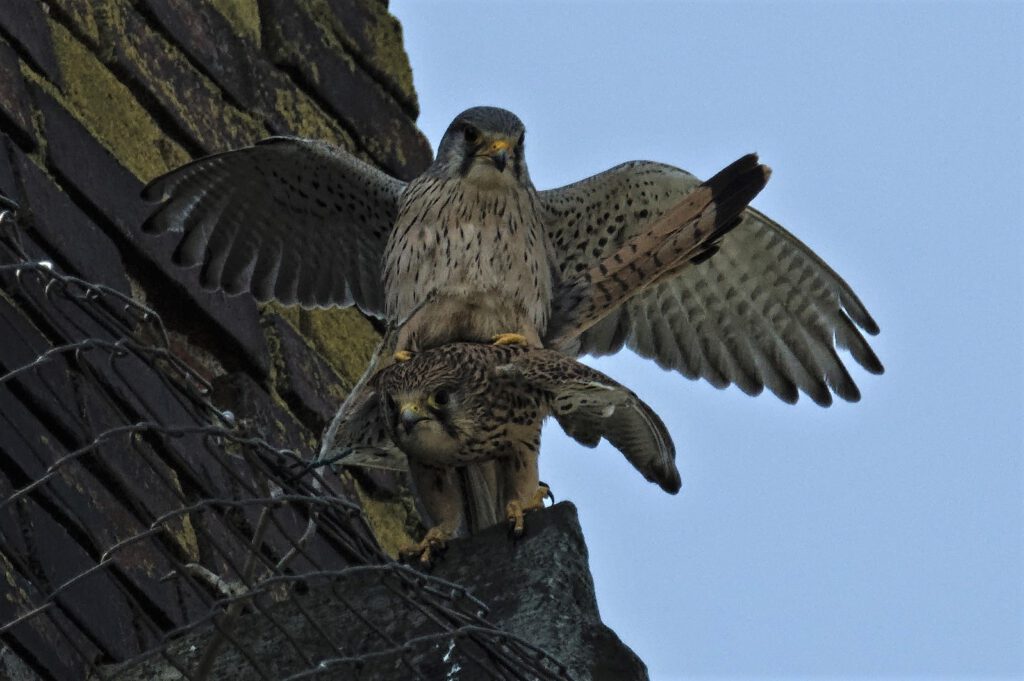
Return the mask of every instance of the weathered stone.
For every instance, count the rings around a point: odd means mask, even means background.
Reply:
[[[257,0],[208,0],[231,25],[236,34],[246,39],[248,43],[258,47],[261,41],[261,23]]]
[[[152,28],[131,6],[120,4],[119,25],[106,32],[110,66],[129,78],[135,87],[145,84],[147,95],[159,110],[151,109],[164,128],[175,132],[179,138],[185,137],[185,145],[193,155],[202,155],[249,144],[266,136],[267,130],[249,112],[252,102],[242,101],[237,106],[225,101],[224,92],[204,74],[195,68],[183,54]],[[226,47],[236,42],[234,35],[225,27],[220,34],[209,35],[210,42]],[[247,83],[252,81],[251,69],[235,73]]]
[[[472,636],[443,637],[403,649],[404,665],[393,656],[377,657],[367,653],[388,648],[392,643],[438,632],[428,617],[389,586],[395,576],[383,571],[366,575],[340,575],[327,584],[312,580],[308,593],[294,595],[262,616],[243,616],[233,630],[235,642],[225,646],[212,668],[213,677],[227,681],[256,680],[263,674],[277,678],[319,666],[335,678],[347,678],[357,668],[338,659],[365,656],[358,668],[359,678],[368,681],[396,681],[420,674],[424,678],[493,678],[502,668],[479,650]],[[575,679],[603,681],[640,681],[648,678],[644,664],[609,630],[600,623],[582,535],[574,506],[564,503],[530,515],[528,535],[514,543],[500,526],[470,538],[453,541],[434,569],[433,576],[457,582],[489,607],[485,620],[539,648],[552,658],[542,664],[553,678],[566,678],[559,665]],[[209,641],[210,629],[202,628],[173,643],[172,650],[184,660],[195,660]],[[160,679],[170,671],[165,663],[156,660],[122,669],[115,679]],[[319,637],[316,629],[332,632],[329,641]],[[517,666],[515,670],[530,679],[534,676]],[[260,665],[259,672],[252,667],[252,659]],[[516,665],[515,653],[507,663]]]
[[[141,183],[202,153],[246,144],[268,132],[327,139],[405,179],[420,173],[430,161],[429,145],[413,124],[417,104],[398,23],[379,0],[0,0],[0,127],[0,191],[22,203],[19,224],[0,231],[0,263],[17,260],[9,237],[18,235],[28,259],[53,261],[56,269],[112,286],[158,312],[168,332],[169,351],[189,362],[201,360],[201,375],[214,385],[212,406],[176,369],[179,365],[143,350],[61,352],[0,386],[0,565],[9,594],[0,601],[0,674],[80,679],[92,666],[147,652],[175,679],[157,650],[164,632],[194,625],[169,651],[192,666],[208,645],[218,587],[183,565],[197,562],[230,585],[274,572],[300,581],[292,592],[275,585],[233,630],[254,653],[264,679],[312,667],[322,659],[387,649],[391,652],[367,658],[360,679],[406,679],[413,664],[427,678],[444,678],[459,662],[461,678],[528,677],[536,659],[476,616],[477,604],[447,582],[423,583],[424,575],[391,565],[378,572],[343,572],[347,567],[384,561],[377,541],[392,554],[415,533],[416,515],[401,476],[306,470],[321,428],[365,365],[379,336],[357,310],[290,310],[200,289],[195,272],[170,264],[177,235],[143,236],[138,227],[152,209],[138,198]],[[529,516],[527,538],[512,544],[500,528],[452,546],[435,572],[465,582],[492,604],[490,621],[559,655],[579,678],[643,678],[643,668],[598,621],[578,528],[561,507]],[[26,267],[19,281],[9,269],[0,273],[0,373],[31,364],[46,351],[85,338],[162,343],[163,336],[116,295],[77,295]],[[251,678],[258,674],[228,643],[208,678]],[[338,662],[325,674],[344,679],[351,667]],[[445,631],[453,623],[477,623],[484,630]],[[13,491],[41,482],[21,499],[5,504]],[[226,430],[217,409],[234,411],[233,428]],[[42,604],[46,608],[27,621],[11,622]],[[304,537],[312,512],[319,520],[315,534]],[[274,565],[295,549],[285,569]],[[7,664],[10,652],[26,664]]]
[[[15,162],[16,146],[12,140],[0,132],[0,195],[12,200],[19,204],[25,201],[21,187],[16,177],[14,167]]]
[[[60,563],[45,555],[45,564],[75,572],[51,574],[48,583],[59,584],[94,566],[103,552],[112,551],[110,561],[133,586],[128,613],[110,613],[117,625],[152,631],[136,622],[137,616],[178,625],[210,609],[208,598],[196,599],[207,591],[161,581],[183,562],[202,562],[216,573],[235,581],[263,509],[270,501],[234,510],[214,504],[185,513],[177,512],[197,499],[266,499],[270,493],[252,460],[229,454],[230,444],[218,444],[201,432],[170,435],[159,428],[207,426],[208,413],[189,407],[189,401],[171,389],[161,372],[130,350],[119,357],[99,349],[83,351],[73,364],[63,352],[10,383],[22,398],[11,400],[11,393],[0,391],[0,456],[16,477],[0,497],[43,477],[69,451],[88,446],[79,458],[65,460],[30,500],[45,499],[50,513],[60,512],[60,526],[75,529],[74,537],[89,541],[67,555],[82,555],[82,560]],[[90,309],[102,313],[99,304],[83,307],[57,293],[42,295],[43,284],[26,281],[17,287],[19,305],[48,322],[48,332],[64,341],[80,337],[105,339],[109,325],[91,317]],[[8,340],[0,372],[26,365],[52,346],[11,304],[0,304],[0,333]],[[263,539],[263,551],[276,559],[285,555],[305,529],[309,511],[299,502],[275,507]],[[322,532],[313,536],[290,566],[306,572],[345,565]],[[156,643],[156,632],[133,644],[136,648],[107,650],[113,658],[125,659]],[[145,533],[155,518],[174,513],[159,525],[164,532],[115,549],[119,541]],[[135,423],[149,423],[156,429],[138,431],[142,439],[115,431]],[[50,427],[34,421],[21,402],[30,405]],[[78,368],[94,380],[71,380]],[[22,438],[46,432],[35,446]],[[59,536],[49,531],[38,541],[60,541]],[[341,492],[343,486],[335,479],[326,489]],[[71,608],[77,601],[77,593],[64,596]],[[46,524],[37,518],[30,523],[46,532]],[[20,556],[18,546],[7,544],[6,550]],[[134,641],[120,632],[112,640]],[[13,532],[20,526],[16,522],[3,530]],[[364,546],[373,541],[364,531]],[[84,612],[74,612],[88,622]],[[9,273],[3,283],[11,285]]]
[[[43,117],[48,143],[48,162],[62,180],[66,181],[91,208],[116,230],[120,249],[131,248],[157,268],[144,268],[133,272],[141,279],[152,279],[158,272],[161,279],[173,282],[174,288],[153,286],[151,290],[165,293],[152,296],[152,304],[180,323],[179,328],[185,331],[194,330],[197,340],[203,340],[203,333],[210,334],[209,326],[197,325],[191,311],[186,312],[180,294],[185,293],[226,336],[215,340],[208,336],[205,344],[216,352],[227,340],[241,350],[244,358],[265,377],[269,369],[269,358],[255,303],[249,295],[228,297],[221,292],[207,292],[198,285],[194,271],[181,269],[173,265],[171,256],[176,245],[173,233],[154,237],[141,235],[139,227],[151,209],[138,197],[143,185],[102,147],[77,120],[41,88],[32,85],[32,94]],[[229,355],[221,357],[226,364],[238,364]]]
[[[0,39],[0,90],[3,94],[0,98],[0,127],[13,136],[26,148],[31,149],[37,146],[30,103],[19,63],[19,59],[13,48]]]
[[[63,77],[63,85],[59,90],[47,81],[34,78],[30,80],[52,95],[86,127],[90,134],[117,157],[120,164],[127,168],[137,177],[152,177],[189,160],[189,154],[164,132],[126,84],[104,64],[82,39],[80,31],[73,32],[57,21],[51,19],[50,24],[55,52]],[[109,9],[108,2],[103,2],[104,9]]]
[[[46,0],[45,6],[48,16],[60,22],[66,27],[73,29],[82,41],[93,51],[99,52],[102,48],[102,41],[101,28],[107,21],[110,14],[111,0]]]
[[[4,648],[5,657],[10,653],[16,653],[22,665],[0,666],[0,672],[6,672],[13,666],[21,673],[27,668],[45,677],[46,681],[54,679],[78,679],[83,677],[85,656],[94,656],[96,649],[74,626],[59,609],[54,608],[43,617],[27,617],[15,623],[16,619],[29,614],[43,600],[32,580],[21,574],[4,554],[0,551],[0,571],[7,587],[4,598],[0,598],[0,618],[8,627],[5,632],[5,643],[10,645],[11,649]],[[17,676],[0,676],[11,681],[23,681]],[[24,681],[38,681],[39,676],[26,676]]]
[[[351,385],[345,386],[326,361],[312,350],[307,343],[284,319],[277,315],[266,314],[263,322],[276,342],[275,347],[276,384],[278,392],[289,404],[294,412],[312,432],[320,433],[333,417]]]
[[[224,16],[205,3],[176,0],[145,0],[145,6],[162,29],[174,39],[177,48],[183,50],[228,97],[251,116],[262,121],[266,128],[258,132],[247,126],[239,126],[233,141],[203,142],[207,153],[251,143],[266,136],[266,132],[305,136],[327,140],[349,149],[355,147],[352,138],[310,99],[296,89],[288,78],[269,63],[251,40],[235,32]],[[205,83],[189,83],[182,76],[158,77],[161,73],[183,69],[180,65],[156,67],[143,64],[176,61],[177,50],[152,39],[142,42],[146,32],[127,31],[128,40],[137,45],[137,53],[130,58],[142,63],[150,76],[144,81],[156,84],[168,109],[178,120],[178,125],[198,130],[223,127],[224,122],[215,120],[198,126],[204,114],[231,118],[233,106],[221,104],[221,111],[216,110],[217,100],[207,101],[205,93],[210,87]],[[199,98],[198,117],[184,100]],[[188,90],[196,90],[198,94],[187,96]]]
[[[238,419],[245,419],[241,425],[242,431],[260,432],[262,437],[275,447],[293,449],[301,458],[312,459],[316,438],[302,423],[280,405],[258,384],[247,373],[233,372],[213,379],[211,401],[220,408],[231,412]]]
[[[387,12],[387,5],[377,5],[357,0],[326,0],[334,15],[331,26],[344,43],[349,54],[383,86],[399,103],[410,119],[415,120],[419,113],[418,101],[413,85],[412,72],[402,42],[402,29],[396,18]]]
[[[95,450],[81,455],[90,466],[81,465],[82,459],[60,463],[67,454],[95,439],[77,418],[81,406],[97,407],[97,395],[75,395],[79,387],[68,380],[70,366],[62,355],[24,376],[13,380],[24,396],[18,400],[9,392],[0,390],[0,447],[9,481],[0,493],[3,500],[32,480],[47,481],[22,501],[4,507],[0,513],[4,552],[17,564],[36,566],[32,577],[54,589],[96,565],[102,552],[121,540],[147,529],[138,516],[121,502],[94,473],[98,460]],[[86,633],[109,654],[120,657],[136,654],[157,640],[156,633],[135,621],[140,607],[168,614],[187,602],[169,585],[158,582],[170,567],[158,552],[146,551],[141,544],[116,554],[109,568],[98,572],[79,588],[67,589],[60,598],[65,612],[80,620],[102,608],[112,619]],[[0,328],[7,341],[7,356],[36,357],[47,344],[22,316],[0,301]],[[135,595],[127,598],[119,581],[110,577],[109,569],[115,569],[134,586]],[[33,533],[20,544],[18,527],[33,527]],[[35,372],[47,381],[41,385]]]
[[[9,681],[44,681],[29,666],[17,656],[17,654],[6,645],[0,643],[0,677]]]
[[[281,306],[274,306],[313,346],[331,365],[343,381],[353,384],[358,381],[369,362],[380,340],[380,334],[373,321],[354,308],[347,308],[282,310]]]
[[[246,374],[239,372],[217,377],[213,382],[212,401],[219,407],[231,411],[239,422],[241,432],[259,436],[275,447],[294,450],[303,462],[312,460],[318,439],[311,433]],[[329,470],[317,471],[324,493],[338,498],[356,501],[358,497],[350,479],[334,475]],[[329,561],[329,552],[325,553],[320,536],[306,547],[305,555],[323,561]],[[295,540],[305,529],[304,523],[292,526],[291,540]],[[301,478],[301,466],[292,465],[287,469],[291,474]],[[375,541],[364,526],[360,531],[366,543]],[[303,560],[300,564],[309,567]]]
[[[139,227],[148,214],[147,207],[138,196],[143,185],[131,172],[122,166],[109,150],[99,143],[87,128],[41,87],[34,84],[29,86],[33,98],[42,115],[44,128],[48,140],[47,163],[92,204],[121,235],[134,241]]]
[[[562,502],[544,510],[529,514],[526,519],[526,536],[518,541],[511,541],[504,525],[497,525],[473,537],[453,541],[434,568],[433,575],[464,585],[490,607],[489,619],[553,655],[568,667],[574,678],[598,681],[624,681],[648,679],[646,666],[600,619],[588,563],[588,554],[575,506],[569,502]]]
[[[329,32],[302,8],[289,0],[261,0],[265,32],[264,48],[270,51],[275,61],[291,69],[295,78],[315,92],[318,99],[344,120],[359,144],[374,160],[395,177],[408,180],[420,174],[430,163],[432,155],[428,142],[391,96],[375,81],[358,66]]]
[[[49,176],[16,148],[12,150],[22,190],[20,222],[31,229],[45,244],[56,260],[71,272],[87,280],[107,285],[125,294],[130,294],[130,287],[119,251],[109,237],[88,218],[52,180]]]
[[[0,530],[5,536],[4,555],[11,564],[11,570],[26,578],[57,588],[96,565],[96,556],[89,553],[69,531],[67,523],[76,521],[60,513],[59,501],[45,490],[0,509]],[[79,585],[65,589],[61,595],[62,611],[74,619],[88,619],[91,613],[102,611],[107,614],[102,623],[89,629],[94,645],[104,654],[117,658],[131,657],[158,640],[151,633],[146,637],[144,625],[135,631],[133,625],[137,619],[133,599],[127,597],[111,570],[115,567],[112,562],[107,569],[96,571]],[[5,410],[0,420],[5,429],[17,423],[34,426],[39,433],[38,424],[25,421]],[[0,493],[5,499],[14,491],[7,480],[0,476]],[[19,436],[11,434],[2,438],[5,446]],[[18,528],[29,526],[33,531],[29,538]],[[0,404],[11,407],[13,402],[0,397]],[[22,446],[31,446],[35,443],[21,442]]]
[[[194,63],[199,64],[222,89],[243,108],[251,108],[258,103],[253,68],[254,46],[236,34],[227,19],[206,2],[191,0],[143,0],[142,4],[182,50],[186,52]]]
[[[53,50],[50,33],[42,4],[33,0],[4,0],[0,5],[0,29],[22,50],[30,64],[53,82],[60,85],[61,75]]]

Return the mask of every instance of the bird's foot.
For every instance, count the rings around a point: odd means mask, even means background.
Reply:
[[[406,362],[412,359],[414,355],[411,351],[405,350],[398,350],[393,353],[393,358],[395,362]]]
[[[429,529],[423,538],[419,543],[400,549],[400,557],[405,561],[410,562],[417,560],[423,565],[430,565],[434,559],[446,548],[447,542],[452,536],[451,532],[442,526],[436,526]]]
[[[510,333],[501,333],[496,335],[491,338],[491,343],[494,345],[518,345],[527,346],[529,343],[527,338],[521,334],[512,332]]]
[[[531,496],[526,501],[512,500],[506,506],[506,518],[508,522],[510,534],[517,538],[523,535],[525,529],[524,520],[525,513],[544,508],[544,498],[551,496],[550,488],[541,483]]]

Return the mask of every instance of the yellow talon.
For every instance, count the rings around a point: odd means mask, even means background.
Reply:
[[[413,353],[407,350],[398,350],[393,354],[393,358],[395,362],[405,362],[411,360],[413,357]]]
[[[525,530],[524,519],[525,513],[544,508],[543,500],[550,495],[550,489],[545,485],[541,484],[528,500],[522,502],[518,500],[512,500],[506,506],[506,518],[510,526],[510,531],[514,537],[521,537]]]
[[[511,500],[506,506],[506,517],[510,527],[511,534],[515,537],[520,537],[524,531],[524,511],[521,504],[515,500]]]
[[[408,561],[418,559],[423,565],[429,565],[433,560],[446,546],[452,534],[441,526],[437,526],[429,529],[421,541],[417,544],[406,547],[400,550],[400,557]]]
[[[550,489],[546,484],[541,483],[533,494],[527,506],[524,507],[524,511],[538,510],[544,508],[544,499],[552,495]]]
[[[520,345],[524,346],[528,345],[528,340],[524,335],[517,333],[501,333],[492,337],[491,342],[495,345]]]

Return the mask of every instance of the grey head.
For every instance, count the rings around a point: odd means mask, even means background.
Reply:
[[[527,168],[524,150],[525,127],[520,119],[510,111],[495,107],[473,107],[455,117],[442,138],[435,161],[429,172],[448,178],[460,178],[476,184],[482,188],[506,188],[513,185],[532,188]]]

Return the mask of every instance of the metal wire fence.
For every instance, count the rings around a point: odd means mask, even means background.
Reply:
[[[262,425],[214,406],[209,382],[173,353],[160,315],[119,290],[64,274],[19,227],[14,210],[0,206],[0,565],[4,579],[0,610],[0,652],[19,659],[25,674],[44,679],[541,679],[570,678],[566,668],[541,650],[487,622],[487,607],[460,586],[393,562],[381,551],[361,510],[334,475],[309,465],[310,454],[278,446]]]

